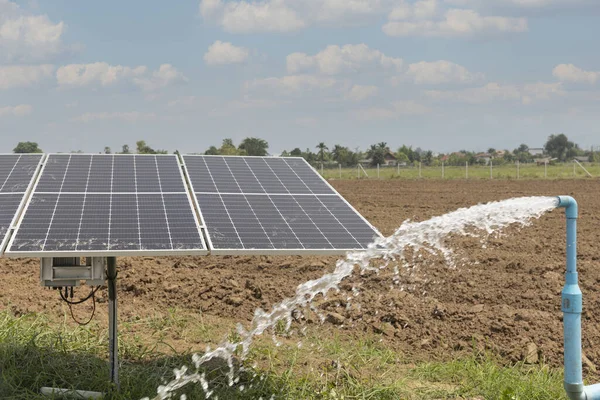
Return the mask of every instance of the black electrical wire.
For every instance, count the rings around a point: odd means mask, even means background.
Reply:
[[[95,296],[96,292],[100,289],[100,286],[95,287],[97,288],[92,289],[89,295],[83,299],[76,301],[72,301],[68,299],[68,288],[65,289],[66,297],[62,290],[58,290],[63,301],[67,303],[69,307],[70,313],[72,318],[78,325],[83,326],[88,325],[94,317],[96,310],[96,303]],[[86,322],[82,322],[78,320],[74,315],[72,306],[75,305],[81,304],[89,300],[91,297],[93,306],[91,317]],[[73,288],[71,288],[71,297],[73,293]]]
[[[89,319],[85,322],[81,322],[75,318],[72,307],[72,304],[68,304],[70,312],[72,318],[77,324],[81,326],[85,326],[89,324],[92,320],[95,314],[96,310],[96,305],[95,296],[92,296],[92,300],[93,306],[92,313]]]
[[[87,301],[91,298],[93,298],[93,297],[100,288],[100,286],[95,287],[86,298],[76,301],[72,301],[67,298],[62,292],[63,291],[59,291],[61,297],[63,301],[70,305],[76,305],[81,304]]]

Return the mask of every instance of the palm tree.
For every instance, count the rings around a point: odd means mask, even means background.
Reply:
[[[247,155],[252,156],[266,156],[268,147],[269,147],[268,142],[260,138],[248,137],[243,140],[239,146],[239,149],[245,151]]]
[[[323,163],[326,152],[328,149],[328,148],[324,142],[321,142],[315,147],[320,150],[319,151],[318,154],[320,162]]]
[[[334,160],[339,162],[340,160],[339,159],[341,155],[341,153],[346,149],[342,146],[338,144],[336,144],[331,152],[331,153],[333,160]]]
[[[388,149],[387,144],[387,142],[381,142],[379,143],[378,143],[377,147],[378,147],[383,150],[387,150]]]

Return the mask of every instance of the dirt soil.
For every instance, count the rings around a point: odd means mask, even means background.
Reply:
[[[544,361],[557,367],[562,364],[562,327],[560,307],[560,292],[564,282],[565,256],[565,213],[557,210],[545,215],[531,226],[519,230],[510,228],[502,237],[491,238],[484,249],[477,239],[456,238],[452,239],[461,262],[454,269],[439,260],[432,260],[409,273],[403,272],[400,284],[392,287],[389,270],[364,279],[355,277],[344,283],[340,294],[319,302],[319,307],[328,320],[321,328],[317,323],[318,319],[308,313],[299,322],[325,330],[337,329],[353,336],[376,334],[411,360],[450,359],[475,348],[489,350],[510,362],[525,360],[532,363]],[[119,319],[126,321],[166,312],[171,308],[200,314],[213,324],[233,327],[234,321],[251,321],[255,307],[268,308],[286,296],[292,295],[297,284],[320,276],[334,267],[337,257],[254,257],[211,256],[199,257],[119,258]],[[351,181],[332,181],[333,186],[385,235],[389,235],[407,219],[421,221],[462,207],[519,196],[567,194],[574,196],[580,203],[578,257],[581,285],[584,296],[583,337],[587,371],[591,373],[600,362],[600,315],[596,314],[600,300],[600,182],[596,180],[504,181],[454,181],[355,180]],[[11,309],[15,315],[36,312],[61,319],[65,311],[55,292],[39,287],[39,259],[0,259],[0,268],[3,284],[0,290],[0,309]],[[358,287],[362,294],[348,306],[345,302],[353,287]],[[106,321],[105,304],[100,303],[96,319],[102,324]],[[171,338],[175,348],[185,345],[183,338]],[[99,295],[101,303],[107,301],[105,289]]]

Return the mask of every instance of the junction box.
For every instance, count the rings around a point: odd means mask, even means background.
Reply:
[[[105,274],[106,264],[106,257],[87,257],[83,266],[80,257],[72,257],[56,258],[47,257],[41,258],[40,269],[40,281],[42,286],[47,287],[73,287],[80,286],[81,282],[85,281],[88,286],[100,286],[105,284],[106,278]]]

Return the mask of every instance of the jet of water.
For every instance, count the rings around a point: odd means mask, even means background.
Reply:
[[[385,263],[397,259],[403,260],[405,251],[409,249],[416,251],[422,250],[435,254],[440,254],[452,266],[452,251],[445,243],[445,239],[452,235],[473,235],[480,231],[489,235],[496,233],[509,226],[516,225],[522,227],[530,224],[532,220],[538,218],[558,205],[558,199],[554,197],[521,197],[463,208],[422,222],[405,221],[390,237],[376,239],[366,250],[351,252],[337,262],[334,271],[314,280],[303,283],[297,287],[295,296],[283,300],[267,312],[259,308],[255,312],[250,328],[246,329],[240,324],[237,328],[240,340],[236,341],[226,341],[214,349],[208,348],[204,355],[195,354],[192,358],[196,371],[188,374],[188,368],[184,366],[174,371],[175,379],[157,388],[157,395],[153,400],[171,399],[174,392],[188,384],[200,382],[206,397],[210,398],[213,394],[205,375],[199,371],[201,366],[214,359],[222,359],[228,364],[228,383],[231,387],[237,382],[234,364],[234,354],[241,349],[238,355],[242,360],[247,356],[255,337],[276,326],[281,321],[285,321],[287,330],[291,327],[294,310],[301,309],[309,305],[319,293],[324,296],[331,290],[337,290],[342,281],[353,274],[357,267],[361,272],[374,269],[370,263],[374,260],[381,260]]]

